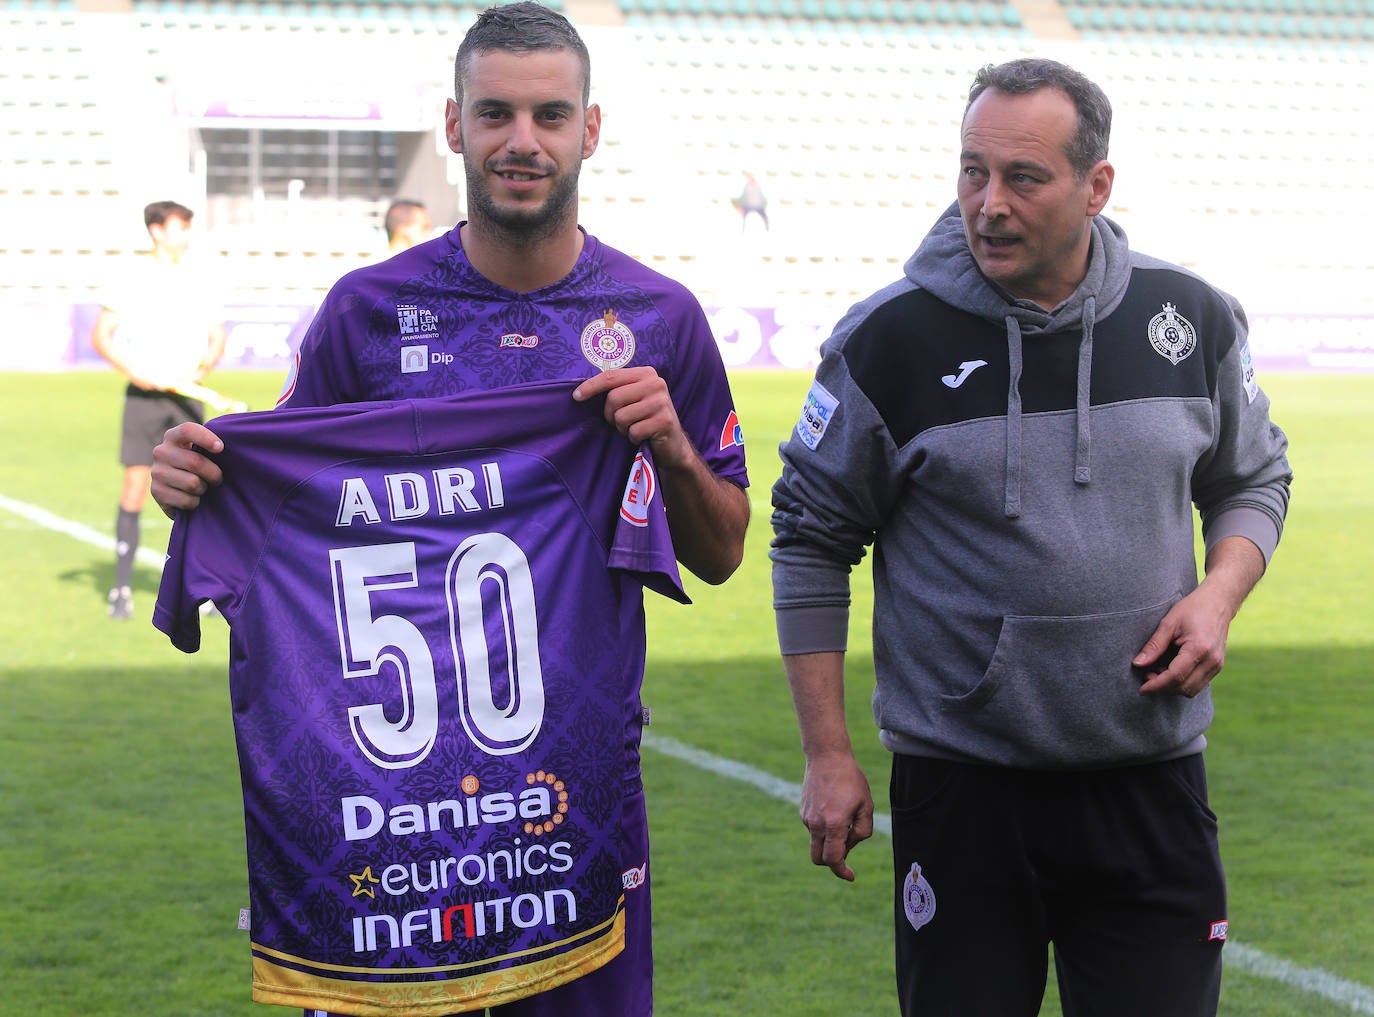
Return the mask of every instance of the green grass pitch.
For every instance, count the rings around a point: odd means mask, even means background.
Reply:
[[[224,626],[213,622],[201,653],[180,655],[148,623],[158,578],[154,568],[138,568],[134,623],[112,624],[103,612],[113,553],[52,528],[57,519],[109,535],[119,483],[116,444],[121,385],[108,371],[56,375],[0,374],[0,496],[53,514],[43,522],[0,505],[0,1013],[33,1017],[197,1017],[284,1013],[250,1003],[248,938],[235,925],[246,895],[241,809],[226,686]],[[1218,711],[1207,758],[1230,882],[1232,935],[1221,1012],[1228,1017],[1323,1017],[1374,1012],[1374,640],[1369,594],[1374,544],[1374,376],[1262,374],[1277,420],[1289,433],[1296,479],[1284,545],[1232,630],[1227,669],[1215,685]],[[795,804],[652,749],[644,754],[653,830],[658,1013],[667,1017],[893,1015],[888,844],[880,834],[852,855],[859,882],[847,885],[811,865]],[[694,607],[653,601],[646,701],[654,708],[651,732],[793,783],[802,776],[795,724],[773,637],[768,570],[768,489],[777,472],[776,447],[794,424],[808,376],[759,372],[733,376],[750,457],[754,516],[742,571],[721,589],[691,585]],[[848,696],[852,731],[881,805],[888,764],[868,717],[867,586],[857,580]],[[211,383],[257,407],[271,406],[279,378],[262,374],[223,373]],[[161,551],[170,525],[151,507],[144,515],[144,545]],[[1052,985],[1042,1013],[1059,1013]]]

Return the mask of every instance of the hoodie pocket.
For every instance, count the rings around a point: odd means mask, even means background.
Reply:
[[[989,666],[979,683],[965,695],[943,697],[942,709],[970,726],[1006,763],[1034,766],[1110,764],[1155,756],[1175,749],[1200,733],[1210,718],[1210,704],[1204,696],[1192,701],[1176,695],[1143,696],[1138,692],[1145,676],[1130,663],[1178,598],[1177,594],[1168,600],[1129,611],[1077,616],[1006,616]]]

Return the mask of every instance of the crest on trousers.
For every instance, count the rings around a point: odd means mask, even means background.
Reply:
[[[1157,353],[1169,360],[1172,364],[1177,364],[1188,357],[1196,347],[1196,332],[1194,326],[1185,318],[1176,311],[1175,305],[1166,302],[1161,313],[1157,314],[1151,319],[1147,330],[1150,343]]]
[[[936,914],[936,900],[932,887],[922,874],[919,864],[913,863],[904,881],[902,896],[904,912],[914,930],[918,930],[931,921]]]

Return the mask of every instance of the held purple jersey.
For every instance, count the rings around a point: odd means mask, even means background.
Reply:
[[[622,948],[623,897],[619,826],[624,783],[637,756],[625,717],[638,711],[644,660],[642,586],[684,600],[651,460],[606,425],[597,406],[574,403],[568,379],[455,397],[314,408],[219,418],[225,483],[175,522],[153,622],[184,651],[199,648],[199,602],[212,599],[231,625],[231,694],[245,801],[255,1000],[340,1013],[424,1017],[499,1004],[555,987],[605,963]]]
[[[586,234],[578,262],[565,279],[526,295],[496,285],[472,268],[461,245],[460,227],[445,235],[343,277],[323,302],[304,339],[279,404],[292,407],[370,400],[438,396],[557,378],[589,377],[606,368],[651,366],[664,378],[684,429],[715,474],[747,487],[742,435],[721,358],[700,305],[686,288]]]

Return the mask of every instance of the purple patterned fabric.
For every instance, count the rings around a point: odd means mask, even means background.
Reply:
[[[747,487],[743,444],[724,368],[706,318],[694,296],[682,286],[584,233],[583,250],[573,270],[555,285],[522,295],[494,284],[469,265],[458,229],[342,278],[326,298],[302,342],[297,364],[282,393],[281,406],[296,407],[368,400],[438,396],[557,378],[587,378],[610,366],[652,366],[666,380],[683,427],[715,474]]]
[[[637,776],[639,695],[644,663],[642,585],[685,601],[651,462],[603,422],[599,406],[573,402],[575,378],[450,397],[298,409],[218,418],[225,483],[175,522],[153,623],[188,653],[200,645],[198,603],[211,598],[231,625],[231,694],[245,799],[256,1000],[344,1013],[438,1014],[502,1003],[545,990],[599,966],[621,949],[623,896],[619,825],[626,784]]]

